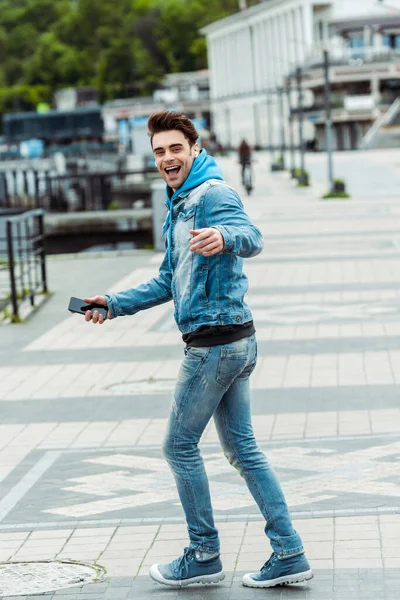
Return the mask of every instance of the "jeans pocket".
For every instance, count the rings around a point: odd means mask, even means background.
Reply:
[[[243,371],[247,363],[247,355],[237,354],[231,354],[227,355],[225,350],[221,348],[221,352],[219,360],[217,376],[217,382],[227,389],[233,382]]]
[[[210,350],[210,347],[201,347],[189,346],[185,348],[185,356],[189,358],[193,358],[199,360],[203,360],[208,354]]]

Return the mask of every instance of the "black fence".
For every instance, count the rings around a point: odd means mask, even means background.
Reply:
[[[82,173],[62,175],[53,175],[48,172],[31,169],[0,172],[0,207],[7,208],[22,208],[26,210],[37,208],[42,208],[49,212],[69,212],[95,210],[106,210],[112,208],[125,208],[131,205],[134,200],[142,198],[149,200],[151,193],[151,182],[157,173],[156,169],[148,167],[141,170]]]
[[[88,142],[86,143],[75,143],[45,146],[40,157],[41,159],[52,158],[57,153],[61,152],[67,159],[88,159],[94,157],[105,157],[117,154],[117,146],[116,142]],[[24,158],[21,154],[19,145],[15,144],[0,148],[0,160],[15,161],[20,161]]]
[[[6,305],[11,304],[11,314],[4,313],[4,317],[11,317],[12,322],[19,322],[21,316],[20,311],[22,303],[27,303],[34,308],[38,294],[47,294],[46,263],[44,241],[44,210],[36,209],[14,216],[5,218],[6,261],[2,261],[3,277],[6,268],[9,273],[9,292],[2,297],[3,311],[7,311]]]
[[[3,115],[3,130],[6,143],[13,144],[33,139],[40,139],[44,141],[53,143],[59,140],[101,140],[104,133],[104,126],[101,112],[102,108],[97,105],[77,108],[69,111],[62,111],[52,110],[45,113],[38,113],[34,111],[20,113],[8,113]]]

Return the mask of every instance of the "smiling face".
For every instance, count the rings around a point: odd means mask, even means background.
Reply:
[[[180,188],[189,175],[194,160],[200,149],[196,143],[191,148],[188,140],[180,130],[171,130],[161,132],[154,134],[152,141],[153,152],[157,168],[160,174],[167,184],[175,191]]]

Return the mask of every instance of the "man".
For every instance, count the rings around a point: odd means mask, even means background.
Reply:
[[[239,163],[241,164],[241,171],[242,183],[244,186],[244,174],[246,166],[251,163],[251,158],[252,152],[251,148],[245,139],[243,139],[240,144],[238,148]]]
[[[175,389],[163,451],[173,473],[187,521],[190,544],[182,556],[169,563],[151,566],[150,575],[155,581],[175,587],[196,583],[216,583],[225,577],[221,561],[218,532],[214,522],[208,482],[198,444],[205,427],[213,415],[224,452],[230,463],[239,470],[266,520],[265,531],[271,542],[273,554],[259,572],[245,575],[242,583],[252,587],[265,587],[308,580],[313,576],[305,556],[301,539],[293,528],[286,503],[277,478],[255,440],[251,424],[249,378],[256,364],[256,348],[255,331],[250,310],[244,300],[248,281],[242,271],[243,259],[257,255],[263,248],[262,233],[250,221],[236,192],[225,184],[221,171],[214,159],[197,145],[198,134],[191,121],[182,114],[170,110],[151,114],[148,124],[153,154],[158,171],[167,184],[166,253],[157,277],[142,285],[119,293],[84,299],[109,307],[108,318],[132,314],[173,299],[175,307],[174,317],[186,343],[185,354]],[[85,319],[101,324],[104,319],[95,312],[93,317],[88,310]]]

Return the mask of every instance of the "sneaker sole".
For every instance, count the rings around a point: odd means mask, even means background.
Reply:
[[[258,581],[254,580],[248,575],[244,575],[242,582],[243,585],[248,587],[265,588],[277,586],[282,585],[288,585],[302,582],[311,580],[314,576],[311,570],[283,577],[282,577],[267,581]]]
[[[208,575],[204,575],[183,580],[168,580],[164,578],[158,569],[158,565],[153,565],[150,569],[150,577],[155,581],[159,583],[172,587],[182,587],[193,584],[209,584],[218,583],[224,579],[225,575],[224,571],[213,574]]]

